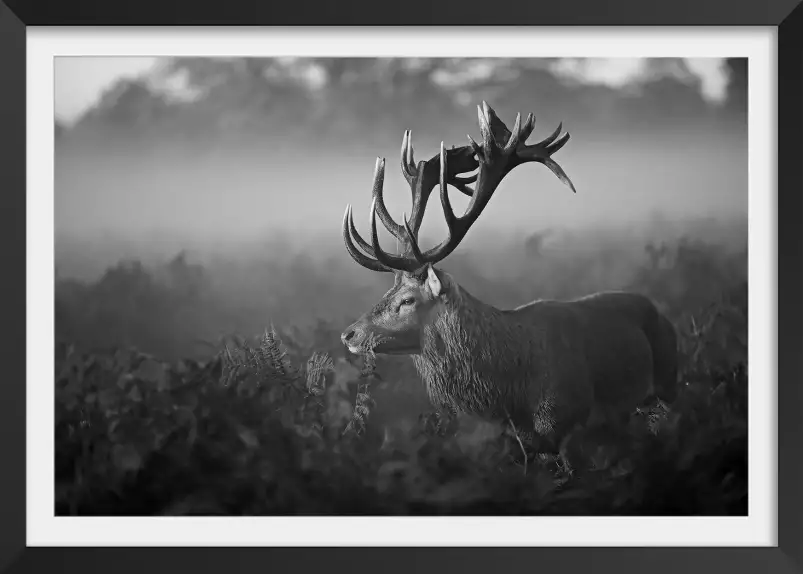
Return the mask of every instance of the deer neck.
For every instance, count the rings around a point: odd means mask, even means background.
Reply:
[[[426,386],[431,400],[436,407],[453,411],[468,411],[477,413],[486,411],[495,403],[498,393],[494,381],[494,373],[498,371],[500,358],[494,342],[508,331],[501,311],[477,299],[456,285],[454,290],[436,310],[432,322],[424,328],[421,353],[413,357],[415,365]]]

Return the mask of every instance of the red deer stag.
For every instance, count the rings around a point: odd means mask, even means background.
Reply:
[[[401,153],[401,169],[412,190],[412,214],[399,225],[389,214],[383,199],[384,159],[377,158],[370,218],[372,243],[365,241],[355,228],[350,204],[346,209],[342,231],[347,251],[356,262],[370,270],[395,273],[394,285],[374,307],[343,332],[342,341],[352,353],[411,354],[432,403],[440,412],[465,412],[506,424],[513,423],[520,433],[533,434],[538,445],[560,452],[566,464],[566,444],[574,429],[598,425],[622,429],[622,421],[653,394],[672,401],[677,371],[676,336],[672,325],[645,296],[622,292],[602,292],[571,301],[538,300],[511,310],[499,310],[473,297],[446,272],[432,267],[454,250],[483,211],[500,182],[514,167],[529,162],[542,163],[574,191],[572,182],[551,156],[569,141],[569,133],[559,136],[562,126],[538,144],[525,144],[536,123],[531,113],[522,125],[519,113],[511,132],[485,101],[478,109],[481,144],[469,137],[470,146],[445,150],[442,142],[440,154],[415,165],[409,130],[404,135]],[[424,252],[418,246],[418,235],[429,195],[437,184],[449,234],[442,243]],[[378,243],[376,216],[406,249],[402,255],[387,254]],[[447,184],[471,197],[465,214],[458,218],[451,207]],[[477,170],[475,175],[458,176]]]

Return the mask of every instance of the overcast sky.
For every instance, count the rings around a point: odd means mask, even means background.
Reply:
[[[56,59],[55,70],[55,111],[58,118],[69,121],[73,120],[96,102],[103,91],[122,77],[139,75],[152,69],[158,59],[150,57],[61,57]]]
[[[593,225],[620,226],[628,222],[644,222],[657,213],[672,218],[747,217],[746,69],[719,59],[565,59],[523,59],[515,65],[531,70],[509,83],[507,103],[497,105],[494,93],[487,96],[508,123],[517,111],[534,113],[540,118],[533,141],[543,138],[562,122],[573,137],[557,158],[579,190],[570,194],[548,170],[533,164],[514,171],[483,215],[482,231],[531,231],[555,227]],[[435,155],[439,141],[462,144],[466,133],[478,135],[476,112],[466,106],[464,116],[442,116],[423,105],[421,114],[408,104],[400,104],[396,122],[377,123],[359,146],[319,145],[283,137],[284,127],[260,131],[252,139],[242,140],[236,130],[226,139],[215,132],[169,147],[175,124],[157,119],[144,131],[96,132],[78,130],[56,149],[56,233],[104,243],[113,235],[158,241],[247,241],[271,232],[304,230],[303,237],[325,237],[341,255],[340,227],[346,203],[352,204],[356,221],[363,234],[368,220],[370,181],[375,157],[398,158],[401,127],[414,131],[417,159]],[[160,75],[148,73],[163,62],[154,58],[62,57],[56,60],[55,108],[62,121],[74,122],[119,78],[145,74],[152,80]],[[263,121],[268,114],[296,113],[295,101],[280,101],[266,112],[262,92],[244,80],[240,90],[210,91],[213,105],[197,104],[212,122]],[[382,96],[379,83],[368,82],[349,94],[334,92],[321,114],[309,116],[314,128],[352,137],[360,132],[363,115],[377,112],[369,103]],[[457,67],[439,66],[430,78],[434,83],[459,85],[465,73],[488,80],[494,64],[479,58]],[[409,192],[397,167],[388,168],[385,187],[388,209],[398,217],[409,208]],[[435,200],[421,231],[428,238],[441,238],[446,224]],[[468,199],[460,194],[450,194],[456,210],[464,210]],[[476,231],[467,240],[467,246],[483,243]],[[301,130],[296,134],[313,139],[317,132]],[[412,100],[433,97],[416,92]],[[245,98],[241,90],[258,91]],[[114,96],[106,103],[115,108]]]
[[[154,68],[159,59],[151,57],[58,57],[55,66],[55,110],[57,118],[69,122],[73,121],[97,101],[102,92],[122,77],[132,77],[146,73]],[[647,79],[650,72],[645,58],[616,58],[568,59],[557,61],[552,68],[554,73],[575,79],[588,84],[600,84],[623,89]],[[686,62],[690,70],[700,81],[701,96],[712,102],[722,102],[727,96],[728,78],[724,60],[715,58],[688,58]]]

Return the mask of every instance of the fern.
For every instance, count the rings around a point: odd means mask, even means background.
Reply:
[[[326,375],[334,370],[334,363],[331,357],[325,353],[314,352],[307,362],[306,387],[309,394],[317,397],[321,396],[325,393]]]
[[[270,332],[266,329],[261,341],[260,348],[262,358],[265,363],[270,365],[276,374],[285,379],[292,377],[293,366],[289,363],[286,352],[281,347],[282,343],[273,325],[271,325]]]
[[[258,385],[270,379],[277,380],[284,384],[293,384],[299,377],[298,369],[294,368],[282,347],[282,342],[272,325],[270,330],[266,329],[256,345],[252,346],[247,340],[241,337],[232,336],[230,340],[219,354],[222,366],[221,382],[226,386],[246,376],[255,376]]]
[[[303,436],[309,436],[313,434],[322,435],[325,425],[325,405],[322,399],[325,395],[326,389],[326,378],[328,374],[334,372],[334,364],[329,354],[314,352],[307,361],[306,378],[306,394],[304,404],[299,408],[298,415],[300,422],[296,427]]]
[[[371,349],[363,355],[363,366],[360,372],[356,398],[351,420],[349,422],[343,432],[344,435],[349,432],[354,432],[357,436],[361,436],[365,431],[367,420],[375,403],[370,394],[370,385],[378,379],[376,372],[376,359],[375,354]]]

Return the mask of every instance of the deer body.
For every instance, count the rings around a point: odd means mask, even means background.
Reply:
[[[675,329],[646,296],[621,292],[599,293],[571,301],[538,300],[511,310],[499,310],[474,298],[447,273],[432,266],[452,252],[481,213],[504,176],[517,166],[532,161],[544,164],[574,191],[571,181],[550,157],[568,141],[568,133],[558,138],[560,127],[550,137],[532,146],[525,143],[535,124],[531,114],[522,127],[519,115],[511,132],[485,102],[479,112],[483,143],[446,151],[426,162],[413,163],[409,131],[403,140],[401,166],[414,196],[411,218],[400,225],[390,217],[382,199],[384,161],[377,160],[371,212],[371,244],[357,233],[349,206],[343,219],[343,236],[348,252],[360,265],[376,271],[394,273],[395,283],[382,299],[343,333],[342,342],[352,351],[411,355],[436,409],[453,413],[461,411],[498,421],[512,422],[518,431],[531,432],[556,448],[579,425],[618,424],[655,392],[670,401],[676,384],[677,359]],[[449,233],[447,240],[423,254],[416,240],[428,196],[437,183]],[[376,215],[407,249],[404,255],[389,255],[377,244]],[[447,190],[448,183],[472,198],[462,218],[453,213]],[[475,176],[457,176],[478,168]]]
[[[570,301],[538,300],[511,310],[500,310],[475,298],[443,271],[435,271],[441,284],[448,286],[439,301],[428,312],[429,318],[421,327],[419,351],[410,353],[434,407],[443,412],[463,412],[504,423],[510,420],[518,430],[536,434],[554,449],[577,426],[605,424],[626,416],[657,390],[668,400],[676,375],[676,345],[674,329],[649,300],[641,295],[619,292],[604,292]],[[351,328],[361,329],[369,318],[363,316]]]
[[[425,327],[422,352],[412,356],[433,403],[438,409],[472,413],[489,419],[504,420],[509,416],[517,428],[544,436],[555,434],[558,438],[575,425],[628,414],[658,388],[666,399],[676,376],[673,358],[676,351],[674,331],[649,300],[639,295],[615,292],[601,293],[571,301],[536,301],[509,311],[502,311],[478,301],[459,287],[454,301],[448,300],[432,324]]]

